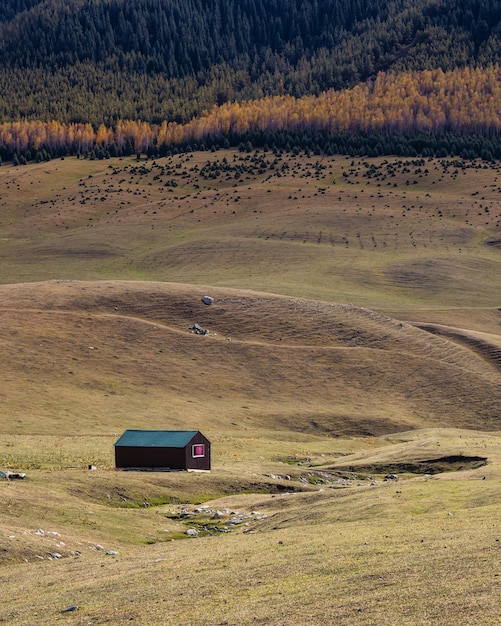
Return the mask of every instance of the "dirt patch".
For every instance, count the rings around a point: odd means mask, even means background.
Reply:
[[[451,264],[445,261],[435,260],[421,260],[411,262],[395,264],[386,272],[393,283],[404,289],[421,290],[427,293],[438,293],[453,288],[457,288],[459,281],[454,269]]]
[[[105,246],[88,244],[84,245],[80,244],[76,245],[69,244],[63,245],[60,243],[55,243],[51,245],[39,245],[34,248],[34,252],[36,252],[37,257],[53,256],[74,257],[78,257],[87,259],[123,256],[123,251],[109,246]]]
[[[337,467],[336,470],[342,470],[358,474],[397,474],[401,473],[424,474],[430,474],[432,475],[446,472],[459,471],[478,468],[486,465],[488,461],[487,457],[474,456],[453,455],[436,458],[416,461],[409,461],[379,464],[372,464],[356,466],[345,466],[342,468]]]
[[[501,371],[501,348],[482,339],[466,333],[460,330],[438,325],[422,324],[415,324],[422,329],[435,335],[439,335],[452,340],[463,344],[467,347],[479,354],[487,361]]]
[[[501,249],[501,236],[495,236],[497,237],[492,237],[485,240],[485,245],[499,249]]]

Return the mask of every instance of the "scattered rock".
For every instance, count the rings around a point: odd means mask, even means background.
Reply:
[[[201,335],[209,335],[209,331],[207,329],[203,329],[198,323],[195,323],[190,329],[194,334]]]
[[[26,475],[25,473],[7,471],[6,473],[2,472],[2,476],[6,478],[7,480],[16,479],[23,479],[27,476]]]
[[[118,555],[118,551],[114,550],[109,550],[104,553],[107,555]]]
[[[214,300],[215,299],[209,296],[203,296],[201,300],[203,304],[209,305],[213,304]]]

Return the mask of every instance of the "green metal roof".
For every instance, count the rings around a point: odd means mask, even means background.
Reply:
[[[184,448],[199,431],[151,430],[126,430],[116,442],[114,446],[133,447],[165,447]]]

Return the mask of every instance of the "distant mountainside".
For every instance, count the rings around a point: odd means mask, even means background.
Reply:
[[[446,70],[471,66],[485,67],[501,62],[501,3],[494,0],[310,0],[20,0],[4,0],[0,9],[0,122],[19,120],[55,120],[66,123],[114,124],[120,119],[185,122],[215,104],[278,95],[316,95],[328,89],[351,87],[376,75],[379,71],[402,71],[440,68]]]

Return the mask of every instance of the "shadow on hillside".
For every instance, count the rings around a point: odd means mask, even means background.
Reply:
[[[346,465],[341,468],[337,466],[336,470],[341,470],[358,474],[395,474],[399,473],[426,474],[432,475],[441,473],[474,469],[481,467],[486,465],[488,461],[487,457],[454,455],[437,458],[418,461],[406,461],[380,464],[376,463],[364,465]]]

